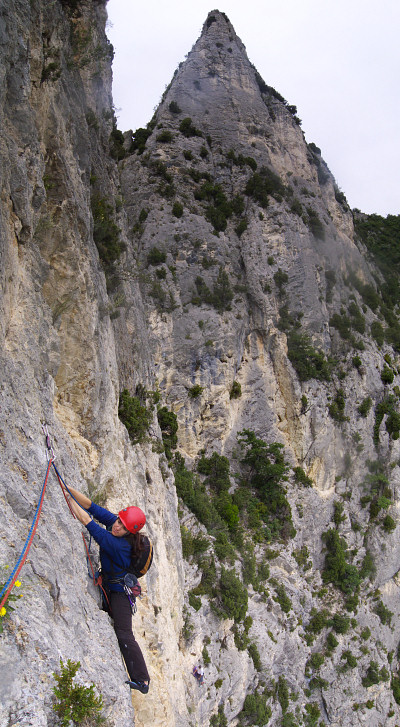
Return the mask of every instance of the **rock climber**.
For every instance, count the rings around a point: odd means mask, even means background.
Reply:
[[[92,502],[88,497],[69,486],[65,493],[72,510],[100,547],[101,572],[104,586],[108,595],[116,635],[129,675],[128,685],[144,694],[148,694],[150,678],[142,652],[132,632],[132,616],[131,603],[124,589],[124,578],[132,562],[139,557],[142,537],[139,533],[146,521],[145,515],[139,507],[131,506],[122,510],[116,515]],[[105,529],[91,519],[91,515],[104,525]]]
[[[201,686],[203,685],[204,679],[204,670],[200,663],[199,666],[195,666],[193,669],[193,674]]]

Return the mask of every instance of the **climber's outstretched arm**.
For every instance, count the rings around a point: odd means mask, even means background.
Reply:
[[[68,494],[68,501],[72,511],[73,511],[77,518],[82,524],[87,525],[92,519],[90,515]],[[74,492],[71,487],[71,492]],[[89,506],[91,504],[89,500]],[[84,498],[87,500],[89,498]],[[74,495],[75,498],[75,493]]]

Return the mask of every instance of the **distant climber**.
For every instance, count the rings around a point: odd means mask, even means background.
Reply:
[[[126,576],[132,569],[132,563],[140,560],[147,539],[139,533],[146,521],[145,515],[140,508],[133,506],[125,508],[116,515],[92,502],[88,497],[73,488],[69,487],[65,494],[72,509],[79,521],[83,524],[100,547],[100,553],[102,584],[106,590],[114,623],[114,628],[129,676],[127,683],[131,689],[135,689],[144,694],[148,694],[150,678],[142,652],[132,632],[132,601],[129,586],[132,582],[132,578],[125,580]],[[106,527],[106,530],[91,519],[90,514]]]
[[[198,682],[200,686],[202,686],[204,682],[204,670],[200,663],[198,666],[194,666],[192,672]]]

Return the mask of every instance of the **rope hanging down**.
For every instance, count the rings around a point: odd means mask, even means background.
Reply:
[[[11,574],[7,582],[0,593],[0,599],[5,594],[0,603],[0,609],[3,607],[7,600],[22,568],[24,564],[30,548],[38,523],[41,512],[44,496],[46,490],[49,473],[53,460],[50,455],[39,501],[31,527],[26,540],[21,554],[14,569]]]

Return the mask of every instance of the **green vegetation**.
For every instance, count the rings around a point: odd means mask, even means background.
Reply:
[[[242,710],[239,715],[239,725],[243,727],[246,725],[252,727],[256,725],[259,727],[263,727],[268,724],[271,716],[271,707],[267,703],[269,695],[266,691],[262,692],[255,691],[255,692],[246,696]]]
[[[269,197],[272,196],[279,201],[281,201],[285,195],[286,189],[284,185],[277,174],[267,167],[262,167],[259,172],[255,172],[248,181],[245,188],[245,194],[251,197],[264,208],[267,208],[269,203]]]
[[[310,207],[306,208],[307,215],[306,219],[306,223],[308,226],[314,237],[321,240],[325,240],[325,229],[323,224],[317,212]]]
[[[180,202],[176,201],[175,201],[172,208],[172,214],[177,218],[181,218],[183,214],[184,209],[182,204]]]
[[[210,720],[210,727],[227,727],[228,724],[227,719],[225,715],[223,705],[220,704],[218,708],[218,712],[217,714],[212,716]]]
[[[156,140],[161,143],[170,143],[173,139],[173,135],[171,131],[166,129],[164,129],[156,136]]]
[[[389,215],[385,218],[374,214],[371,215],[355,215],[355,230],[374,258],[384,277],[385,282],[381,289],[381,294],[385,308],[391,310],[397,304],[400,297],[400,285],[399,281],[400,265],[400,256],[398,243],[400,234],[400,216]]]
[[[103,706],[103,701],[101,695],[97,697],[94,692],[95,688],[93,684],[89,687],[82,686],[74,683],[75,676],[80,666],[80,662],[74,662],[68,659],[66,664],[60,658],[60,672],[52,672],[57,685],[52,688],[57,701],[53,704],[52,708],[59,718],[62,727],[69,727],[71,720],[75,726],[83,723],[89,727],[101,724],[102,720],[101,713]]]
[[[339,388],[337,391],[335,397],[333,401],[329,406],[329,414],[334,420],[342,423],[347,421],[350,419],[344,414],[345,408],[345,397],[343,389]]]
[[[243,621],[246,615],[248,602],[248,596],[246,588],[236,576],[234,571],[226,570],[222,565],[221,572],[221,576],[219,584],[219,590],[220,602],[223,614],[227,618],[232,618],[237,622]]]
[[[386,430],[394,441],[398,439],[400,434],[400,414],[396,408],[397,401],[395,396],[390,394],[385,397],[376,407],[375,412],[375,420],[373,436],[375,445],[379,445],[379,440],[380,426],[386,413],[387,416],[385,424]]]
[[[276,595],[272,598],[279,604],[281,608],[284,613],[289,613],[292,607],[292,603],[290,599],[287,595],[284,585],[280,583],[274,579],[270,579],[270,583],[275,587]]]
[[[298,466],[293,468],[293,471],[295,476],[295,480],[296,484],[300,484],[304,486],[305,487],[312,487],[313,485],[313,481],[310,477],[309,478],[301,467]]]
[[[286,490],[284,484],[287,479],[288,465],[285,461],[283,453],[283,445],[276,443],[268,445],[260,439],[250,430],[244,430],[238,434],[238,440],[244,452],[244,456],[241,460],[248,473],[248,484],[257,492],[261,505],[258,509],[259,515],[267,526],[270,538],[280,538],[284,540],[294,536],[295,532],[293,525],[290,506],[286,496]]]
[[[394,373],[392,369],[393,368],[391,368],[385,364],[381,372],[381,379],[384,384],[389,384],[393,383],[394,377]]]
[[[109,139],[110,153],[113,159],[117,161],[124,159],[126,155],[126,151],[124,147],[124,137],[123,132],[118,129],[114,121],[112,130]]]
[[[379,671],[379,666],[375,661],[371,661],[366,673],[366,676],[362,678],[362,685],[367,688],[375,684],[378,684],[383,681],[388,681],[390,677],[389,673],[385,667],[382,667]]]
[[[231,388],[230,393],[230,399],[235,399],[240,398],[242,394],[241,386],[240,382],[234,381]]]
[[[289,279],[287,273],[283,272],[280,267],[278,270],[274,275],[274,279],[276,286],[277,284],[278,292],[279,296],[282,296],[284,293],[284,287],[287,283]]]
[[[142,394],[142,388],[140,391],[141,396],[132,396],[126,388],[120,393],[118,412],[119,418],[125,426],[132,442],[137,443],[142,442],[152,421],[153,417],[152,411],[146,407],[146,398]]]
[[[176,449],[177,445],[177,432],[178,428],[177,417],[175,413],[164,406],[157,411],[157,416],[161,431],[166,456],[169,461],[172,457],[172,449]]]
[[[358,408],[358,411],[362,417],[366,418],[371,408],[373,402],[372,401],[371,397],[366,397],[362,402]]]
[[[119,258],[125,246],[120,239],[120,230],[114,220],[114,213],[111,204],[104,198],[97,194],[92,195],[91,205],[93,218],[93,238],[97,248],[100,259],[104,266],[108,268]]]
[[[322,572],[322,578],[325,583],[331,583],[341,590],[345,595],[350,595],[357,591],[361,580],[359,573],[356,567],[348,563],[348,553],[346,544],[344,539],[339,536],[336,529],[331,529],[322,535],[327,551],[325,558],[324,568]]]
[[[226,310],[230,310],[233,297],[233,293],[227,272],[221,266],[216,280],[213,286],[213,291],[211,292],[201,276],[197,276],[195,280],[197,295],[192,298],[192,304],[198,304],[204,303],[214,306],[218,312],[222,313]]]
[[[174,114],[180,114],[181,112],[181,110],[177,102],[175,101],[171,101],[168,107],[170,112]]]
[[[139,155],[144,153],[147,140],[152,133],[152,129],[148,128],[139,128],[134,132],[132,136],[132,140],[130,148],[130,153],[137,151]]]
[[[162,264],[166,262],[166,253],[160,250],[156,247],[152,247],[147,257],[147,264],[155,266]]]
[[[382,625],[386,625],[391,626],[391,621],[393,614],[383,603],[379,598],[373,610],[378,616],[382,624]]]
[[[331,373],[331,363],[327,360],[322,352],[313,348],[310,338],[307,334],[291,330],[287,337],[288,351],[288,356],[301,382],[312,378],[329,381]]]
[[[197,398],[201,395],[203,391],[203,386],[202,388],[199,384],[195,384],[194,386],[190,388],[188,392],[190,397],[193,399]]]
[[[249,156],[245,157],[240,153],[237,157],[233,149],[232,149],[227,153],[227,158],[233,165],[241,167],[248,166],[254,171],[257,169],[257,164],[254,158]]]
[[[190,117],[185,117],[181,122],[179,126],[179,131],[187,138],[195,136],[203,136],[201,131],[195,127]]]

